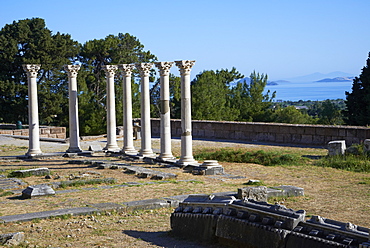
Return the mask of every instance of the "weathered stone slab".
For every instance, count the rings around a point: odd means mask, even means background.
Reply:
[[[152,170],[150,169],[137,166],[126,166],[124,167],[125,171],[123,172],[130,174],[136,174],[138,177],[143,178],[150,178],[156,180],[161,180],[165,179],[176,178],[177,176],[176,174],[172,173],[167,173],[159,171]]]
[[[1,234],[0,235],[0,245],[10,246],[12,247],[17,246],[21,243],[25,241],[25,237],[24,232],[15,232],[17,233]]]
[[[246,200],[251,199],[256,201],[260,201],[267,202],[267,187],[263,186],[259,186],[255,187],[249,187],[239,188],[238,191],[238,199]]]
[[[98,209],[89,207],[81,207],[79,208],[64,209],[38,212],[30,213],[14,215],[4,216],[0,216],[0,222],[5,222],[5,223],[9,222],[26,221],[30,221],[34,219],[42,219],[49,218],[53,216],[70,215],[77,215],[92,214],[99,211]]]
[[[126,210],[130,211],[134,211],[140,209],[155,209],[159,208],[168,207],[170,206],[170,203],[163,199],[150,199],[146,200],[142,200],[138,201],[126,202],[122,203],[126,208]]]
[[[362,243],[366,243],[368,241],[369,229],[364,227],[357,226],[350,223],[346,223],[324,218],[319,216],[314,216],[305,222],[300,222],[298,226],[294,228],[286,243],[286,248],[303,247],[301,248],[322,247],[361,247]],[[327,246],[323,245],[327,244]]]
[[[201,166],[194,167],[192,171],[192,174],[195,175],[219,175],[224,173],[224,169],[223,169],[222,165],[219,164],[217,160],[205,160]]]
[[[0,189],[7,190],[5,189],[10,189],[19,188],[19,187],[27,185],[27,184],[22,181],[21,179],[15,178],[2,178],[4,177],[0,178]]]
[[[340,155],[344,155],[345,153],[346,147],[345,140],[339,140],[335,141],[330,141],[328,144],[328,155],[331,156]]]
[[[33,169],[23,170],[19,170],[11,172],[10,176],[25,178],[23,177],[34,176],[43,176],[51,174],[48,168],[35,168]]]
[[[55,194],[55,191],[48,185],[35,185],[33,186],[29,186],[24,190],[22,192],[22,198],[29,198],[42,196],[53,195]]]
[[[119,211],[123,211],[124,207],[123,205],[115,203],[99,203],[95,204],[91,204],[91,207],[98,209],[102,211],[110,211],[114,210]]]

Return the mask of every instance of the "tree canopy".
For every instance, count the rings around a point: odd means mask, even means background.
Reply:
[[[352,125],[360,125],[365,126],[370,124],[370,52],[369,56],[366,62],[366,66],[364,66],[360,75],[353,80],[352,88],[352,92],[346,92],[346,109],[344,112],[346,123]]]
[[[0,121],[11,122],[21,121],[26,122],[28,114],[27,107],[27,80],[26,73],[23,71],[22,64],[30,63],[42,65],[38,78],[40,114],[41,123],[48,124],[54,123],[58,117],[60,123],[66,116],[63,106],[67,105],[66,91],[66,76],[60,73],[62,66],[76,61],[79,50],[79,43],[71,39],[70,35],[58,33],[54,34],[47,28],[43,19],[39,18],[33,18],[13,22],[4,26],[0,31]]]

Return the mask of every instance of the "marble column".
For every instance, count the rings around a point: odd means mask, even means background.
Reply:
[[[122,71],[123,83],[123,121],[124,143],[122,151],[124,154],[135,155],[138,153],[134,147],[133,136],[133,131],[132,108],[132,99],[131,80],[132,70],[136,67],[132,64],[121,64],[117,67]]]
[[[105,148],[103,149],[105,150],[113,152],[117,152],[120,150],[117,144],[116,135],[116,118],[115,101],[114,78],[115,72],[118,68],[117,65],[105,65],[101,67],[105,71],[107,80],[106,96],[107,114],[107,144]]]
[[[80,69],[80,65],[65,65],[64,68],[68,75],[69,93],[69,147],[66,153],[72,153],[81,152],[80,143],[79,130],[78,107],[78,103],[77,80],[77,74]]]
[[[29,148],[26,154],[28,156],[34,156],[42,153],[40,146],[39,122],[38,110],[37,81],[37,74],[40,69],[41,65],[31,64],[24,64],[23,67],[24,71],[27,73],[28,85],[28,104],[29,126]]]
[[[170,69],[174,62],[156,62],[155,65],[159,70],[160,74],[160,116],[161,120],[160,123],[160,154],[158,158],[165,161],[166,160],[174,158],[172,154],[171,147],[171,133],[170,110],[170,104],[169,81],[169,77]]]
[[[141,79],[141,149],[139,155],[146,157],[153,157],[154,155],[151,146],[151,140],[150,105],[149,82],[150,69],[154,66],[152,63],[137,63],[136,66],[140,73]]]
[[[192,131],[191,108],[191,100],[190,77],[190,73],[191,69],[195,62],[196,61],[184,60],[179,61],[175,61],[176,65],[179,69],[181,76],[181,125],[182,129],[181,140],[181,155],[178,164],[185,165],[197,163],[193,157],[192,144]]]

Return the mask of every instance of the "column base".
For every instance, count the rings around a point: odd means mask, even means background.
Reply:
[[[104,148],[103,149],[103,150],[113,152],[120,152],[121,149],[117,146],[119,145],[108,145]]]
[[[66,149],[66,153],[78,153],[83,151],[78,147],[69,147],[67,151]]]
[[[30,151],[29,149],[25,155],[28,156],[34,156],[42,154],[42,151],[39,149],[30,149]]]
[[[121,151],[122,153],[130,155],[137,155],[138,153],[138,151],[133,148],[123,148]]]
[[[157,159],[162,161],[171,160],[175,159],[175,158],[171,153],[167,154],[169,153],[165,154],[160,154],[157,158]]]
[[[193,157],[182,157],[184,158],[180,158],[177,162],[176,164],[184,166],[191,164],[198,164],[198,160],[197,162]]]
[[[140,156],[147,157],[154,157],[156,156],[151,149],[147,150],[141,150],[139,153]]]

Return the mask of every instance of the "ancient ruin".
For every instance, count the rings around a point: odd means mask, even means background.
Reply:
[[[49,195],[104,189],[108,189],[164,183],[179,177],[172,169],[187,169],[183,172],[191,172],[191,176],[222,176],[230,178],[246,178],[239,175],[226,174],[223,167],[215,160],[206,160],[200,165],[193,157],[193,138],[191,114],[190,71],[195,61],[181,60],[182,61],[132,64],[110,65],[103,66],[107,82],[107,144],[105,149],[90,144],[89,152],[82,153],[79,134],[77,87],[77,75],[80,65],[68,65],[63,68],[68,73],[69,95],[69,147],[66,153],[69,157],[80,155],[92,156],[99,154],[106,156],[113,156],[117,159],[145,163],[154,166],[149,168],[122,162],[113,162],[109,160],[77,159],[68,159],[68,163],[102,170],[120,170],[124,173],[143,179],[161,180],[161,182],[128,182],[117,184],[115,178],[99,178],[99,173],[95,171],[77,175],[71,175],[64,181],[29,186],[22,191],[22,196],[27,199]],[[225,192],[210,194],[188,194],[118,203],[112,202],[97,203],[86,206],[23,214],[0,216],[0,222],[13,222],[47,218],[71,214],[76,215],[84,215],[112,210],[123,211],[169,207],[177,207],[171,215],[170,222],[173,234],[185,238],[235,247],[276,247],[280,248],[307,247],[331,247],[366,248],[370,247],[368,228],[325,218],[315,215],[306,221],[306,211],[289,209],[279,204],[268,204],[267,199],[273,196],[278,197],[304,196],[303,188],[286,185],[271,188],[264,186],[239,188],[237,192]],[[36,78],[41,65],[24,65],[24,69],[27,73],[29,86],[29,149],[23,159],[47,159],[55,155],[43,154],[40,148]],[[173,158],[171,142],[171,127],[169,97],[169,71],[174,63],[179,68],[181,76],[181,155],[179,161]],[[154,65],[159,69],[161,86],[160,91],[161,112],[160,125],[160,151],[157,155],[152,148],[152,140],[149,99],[149,74]],[[134,147],[132,111],[131,80],[133,68],[139,69],[141,82],[141,147],[138,152]],[[119,147],[117,143],[114,95],[114,79],[118,69],[123,77],[123,148]],[[95,182],[100,181],[108,185],[68,190],[58,190],[61,184],[83,183],[90,180]],[[344,139],[328,143],[329,155],[344,154],[346,148]],[[25,187],[21,179],[0,178],[0,187]],[[21,174],[45,173],[50,177],[50,171],[46,168],[14,171],[14,175]],[[7,234],[0,237],[3,241],[10,240],[13,234]],[[164,172],[155,168],[162,166],[172,171]],[[368,139],[364,146],[367,150],[370,143]],[[177,180],[183,182],[196,181],[191,180]],[[55,179],[60,175],[54,175]],[[89,173],[97,177],[92,177]]]

